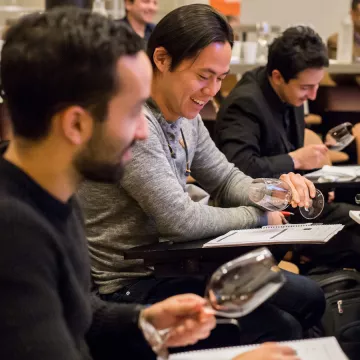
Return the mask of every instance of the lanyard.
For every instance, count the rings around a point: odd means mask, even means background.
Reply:
[[[188,150],[187,143],[184,136],[183,131],[184,130],[180,129],[182,138],[184,145],[185,154],[186,158],[186,163],[185,176],[189,176],[191,173],[190,167],[189,160]],[[176,155],[167,138],[168,137],[166,137],[168,145],[172,159],[176,157]]]

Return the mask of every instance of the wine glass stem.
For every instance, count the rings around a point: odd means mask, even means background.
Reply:
[[[221,319],[217,318],[216,317],[216,322],[218,325],[223,324],[231,324],[236,326],[239,328],[240,328],[238,320],[233,318],[224,318],[223,314],[213,309],[209,303],[208,304],[206,307],[206,310],[210,313],[215,315],[216,316],[222,317]]]

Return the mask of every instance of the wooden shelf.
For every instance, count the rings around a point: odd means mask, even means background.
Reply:
[[[327,69],[327,70],[329,74],[354,74],[352,75],[360,74],[360,63],[344,64],[343,64],[331,63]],[[255,68],[259,66],[264,66],[265,64],[264,63],[260,64],[252,64],[236,63],[232,63],[230,67],[230,72],[234,74],[242,74],[245,72]]]
[[[28,12],[43,11],[44,9],[45,8],[32,7],[28,7],[13,5],[9,5],[7,6],[0,6],[0,12],[8,12],[12,13],[23,12]]]

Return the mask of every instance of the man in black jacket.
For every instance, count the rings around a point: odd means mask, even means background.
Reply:
[[[155,26],[153,23],[154,18],[158,10],[158,0],[125,0],[124,3],[126,12],[126,16],[120,20],[126,23],[141,37],[147,42]]]
[[[323,163],[328,151],[325,145],[314,145],[304,146],[304,130],[305,126],[303,104],[306,99],[315,100],[319,84],[329,63],[326,48],[319,35],[309,27],[297,26],[288,29],[270,45],[267,65],[245,73],[236,86],[225,100],[218,113],[215,139],[218,146],[228,159],[245,173],[255,178],[265,177],[277,178],[284,173],[318,168]],[[322,215],[313,220],[328,223],[343,223],[351,234],[342,232],[325,246],[307,246],[306,252],[313,260],[339,266],[360,267],[360,239],[356,223],[350,219],[348,211],[359,208],[346,204],[326,204]],[[306,220],[296,211],[296,215],[292,218],[292,222],[302,222]]]
[[[170,328],[166,346],[185,346],[208,336],[215,323],[214,316],[205,311],[205,300],[192,294],[174,297],[146,308],[133,305],[106,303],[90,294],[90,268],[88,251],[81,214],[74,194],[79,184],[84,178],[105,181],[116,181],[124,164],[131,156],[130,149],[133,141],[147,138],[147,123],[142,113],[142,105],[149,96],[152,73],[150,63],[142,47],[142,40],[124,25],[88,11],[73,8],[56,10],[24,17],[8,31],[2,52],[1,71],[3,95],[9,110],[13,134],[10,144],[2,148],[0,154],[0,339],[0,359],[27,360],[88,360],[92,357],[100,359],[149,359],[156,358],[149,345],[155,349],[158,344],[155,336],[158,330]]]
[[[289,29],[270,46],[267,66],[258,68],[245,74],[224,102],[219,111],[217,119],[216,136],[216,142],[227,158],[247,174],[253,177],[277,177],[281,174],[297,170],[305,170],[317,168],[325,158],[327,150],[326,145],[319,145],[303,147],[305,125],[303,104],[306,99],[314,100],[325,69],[328,65],[328,60],[325,46],[320,38],[313,30],[303,27],[298,27]]]

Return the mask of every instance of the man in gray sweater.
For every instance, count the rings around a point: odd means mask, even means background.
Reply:
[[[149,136],[146,141],[136,143],[133,149],[133,158],[118,186],[88,182],[83,185],[79,193],[85,211],[87,234],[92,262],[92,275],[102,297],[106,300],[149,303],[173,293],[188,291],[203,294],[205,286],[204,280],[192,279],[156,279],[150,270],[140,261],[123,260],[123,251],[133,247],[156,243],[160,240],[187,241],[219,235],[233,229],[250,228],[268,224],[281,224],[283,219],[280,213],[266,213],[252,205],[248,198],[248,189],[252,179],[235,168],[215,146],[198,114],[202,107],[218,90],[229,69],[233,36],[231,29],[224,18],[209,6],[191,5],[174,10],[157,25],[148,43],[148,52],[155,73],[150,100],[146,104],[144,114],[148,120]],[[314,282],[303,277],[287,274],[287,284],[271,300],[246,317],[241,319],[243,333],[240,340],[244,343],[261,341],[297,339],[322,316],[324,304],[323,294]],[[293,202],[300,206],[306,205],[315,190],[313,184],[298,175],[292,174],[282,176],[294,189]],[[202,186],[215,200],[217,207],[193,201],[186,190],[186,181],[190,172]],[[191,16],[195,11],[198,17]]]

